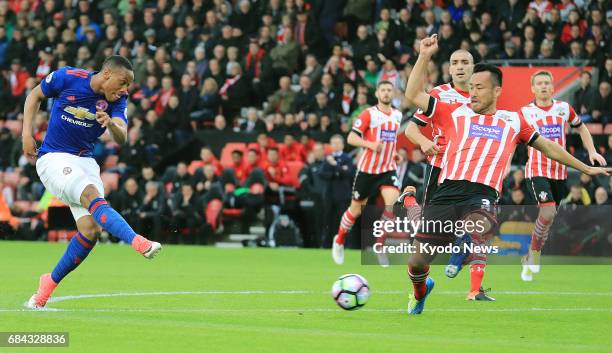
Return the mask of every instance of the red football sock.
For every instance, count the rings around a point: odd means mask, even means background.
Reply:
[[[531,242],[531,249],[535,251],[541,251],[542,248],[548,237],[551,225],[552,222],[540,216],[539,216],[536,221],[532,235]]]
[[[426,287],[426,280],[428,276],[429,272],[429,265],[427,265],[421,269],[416,269],[410,265],[408,269],[408,274],[413,284],[413,292],[416,300],[420,300],[425,296],[427,288]]]
[[[347,209],[342,216],[338,232],[338,235],[336,239],[336,243],[342,245],[345,243],[345,239],[346,235],[352,228],[355,222],[355,217],[350,211],[350,209]]]
[[[475,264],[470,266],[470,270],[471,284],[470,292],[480,291],[478,290],[482,287],[482,283],[485,272],[485,264]]]

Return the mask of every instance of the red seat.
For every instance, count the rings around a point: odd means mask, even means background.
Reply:
[[[299,180],[299,174],[302,169],[303,169],[304,163],[300,161],[289,161],[291,162],[287,162],[287,168],[288,166],[290,176],[291,176],[292,186],[299,188],[300,185]]]
[[[232,166],[232,157],[231,155],[234,150],[239,150],[246,154],[247,145],[245,143],[237,142],[232,142],[226,144],[223,148],[221,154],[220,162],[224,168],[228,168]]]
[[[608,123],[605,128],[604,133],[603,131],[604,135],[612,135],[612,124]]]

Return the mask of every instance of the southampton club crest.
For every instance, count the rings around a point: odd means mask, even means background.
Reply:
[[[63,174],[66,175],[70,174],[72,171],[71,167],[65,167],[63,170]]]

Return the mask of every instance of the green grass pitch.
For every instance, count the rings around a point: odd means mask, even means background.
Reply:
[[[65,244],[0,242],[0,331],[69,331],[71,345],[67,348],[0,348],[0,352],[284,352],[469,352],[612,352],[612,266],[545,266],[532,284],[520,281],[520,266],[489,266],[484,285],[492,286],[497,302],[468,302],[464,300],[468,284],[467,272],[454,279],[445,279],[442,266],[433,266],[431,275],[437,282],[422,316],[410,317],[405,312],[410,284],[404,266],[381,267],[360,265],[358,252],[347,252],[347,263],[343,266],[334,265],[328,250],[264,249],[221,249],[205,247],[166,246],[158,258],[150,262],[135,254],[129,246],[101,244],[97,246],[87,260],[60,285],[54,295],[62,300],[47,304],[53,311],[24,311],[22,306],[36,288],[39,274],[50,271],[65,249]],[[341,310],[332,300],[329,291],[334,280],[343,273],[360,273],[369,280],[372,292],[369,303],[361,310],[349,312]]]

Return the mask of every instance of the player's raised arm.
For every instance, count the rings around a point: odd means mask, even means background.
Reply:
[[[567,166],[571,167],[591,176],[598,175],[608,175],[612,172],[612,168],[589,167],[574,157],[558,144],[551,141],[541,136],[537,136],[533,142],[532,140],[531,146],[545,154],[546,156]]]
[[[429,111],[433,109],[434,98],[425,92],[423,85],[423,81],[426,71],[427,66],[433,55],[438,50],[437,35],[435,34],[430,37],[425,38],[420,41],[420,50],[418,58],[413,68],[408,80],[405,92],[405,97],[409,104],[411,104],[421,109],[428,115]]]
[[[30,158],[36,158],[37,154],[36,142],[32,134],[32,121],[35,115],[39,110],[41,101],[46,98],[39,84],[27,95],[24,105],[24,112],[22,134],[22,144],[25,155]]]

